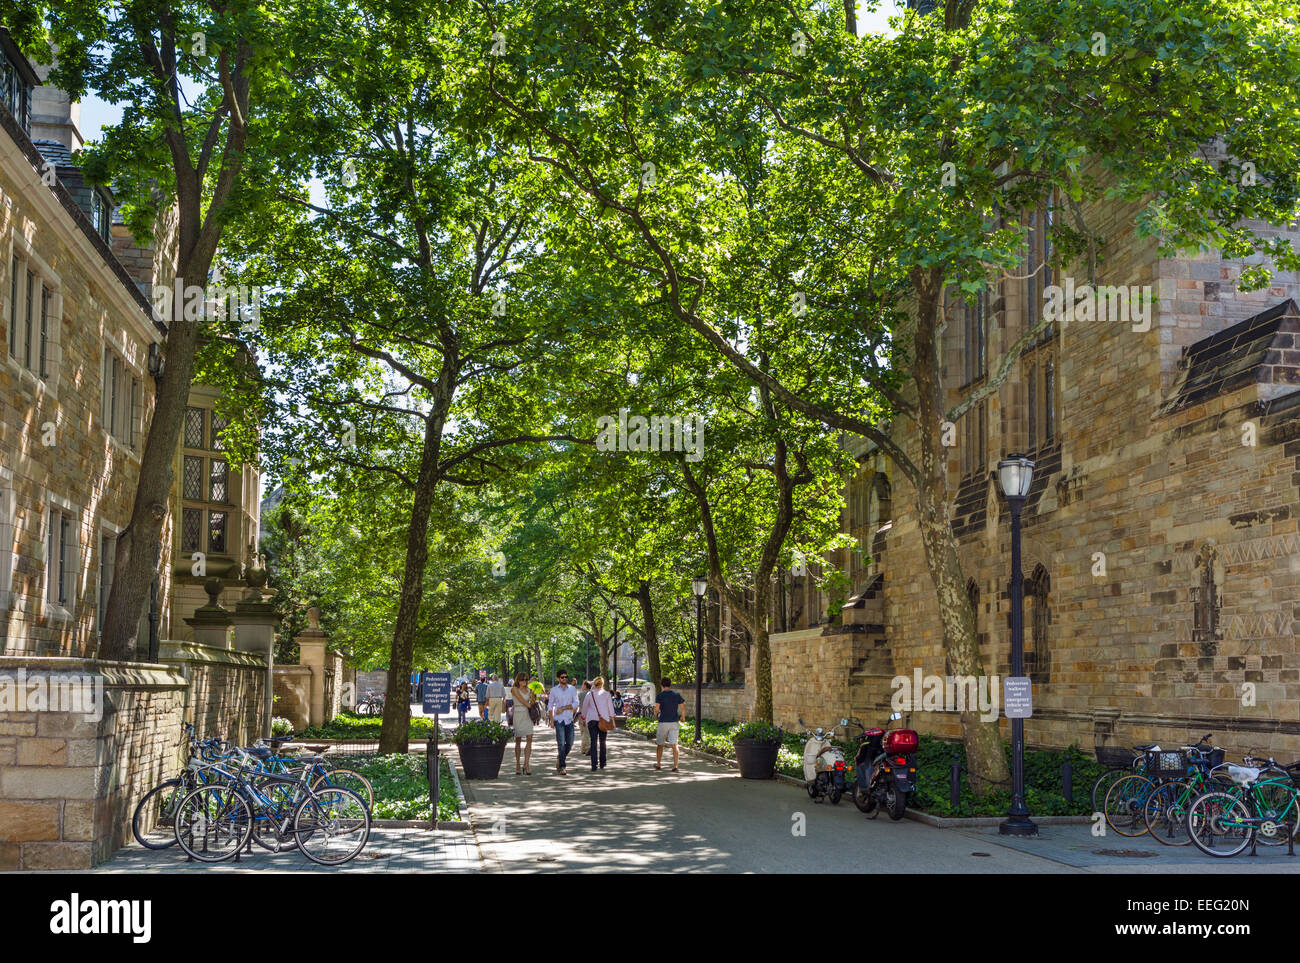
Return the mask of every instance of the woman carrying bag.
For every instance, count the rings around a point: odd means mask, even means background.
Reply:
[[[515,736],[516,774],[524,774],[531,775],[530,762],[534,724],[540,720],[541,710],[537,695],[528,686],[529,672],[519,672],[516,677],[514,685],[511,690],[514,708],[513,717],[513,725]],[[520,764],[521,744],[525,739],[522,769]]]
[[[463,724],[466,720],[470,705],[471,693],[467,683],[462,683],[459,688],[457,700],[458,724]]]
[[[606,748],[606,734],[615,728],[613,703],[609,692],[604,689],[604,678],[598,676],[593,681],[593,689],[587,696],[583,704],[582,713],[590,739],[590,754],[592,771],[605,768],[607,755]]]

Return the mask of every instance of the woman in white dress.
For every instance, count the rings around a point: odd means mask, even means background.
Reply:
[[[515,736],[516,774],[524,774],[531,775],[530,761],[533,738],[534,722],[532,718],[532,708],[537,705],[538,697],[528,686],[530,676],[528,672],[519,672],[510,693],[514,703],[513,724]],[[523,750],[521,769],[521,746]]]

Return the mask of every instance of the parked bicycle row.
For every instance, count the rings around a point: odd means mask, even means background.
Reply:
[[[156,851],[176,845],[192,859],[210,863],[226,861],[257,846],[272,853],[296,851],[322,865],[340,865],[356,857],[368,843],[374,797],[370,781],[353,770],[335,767],[318,753],[288,754],[283,747],[289,736],[260,740],[251,747],[237,747],[217,738],[197,739],[193,725],[184,725],[189,761],[179,775],[151,789],[137,806],[133,818],[133,833],[142,846]]]
[[[1103,815],[1109,828],[1122,836],[1135,837],[1148,834],[1163,844],[1175,846],[1190,845],[1213,857],[1231,857],[1259,845],[1276,846],[1292,844],[1300,827],[1300,761],[1284,764],[1252,752],[1245,755],[1241,764],[1227,762],[1225,749],[1212,745],[1208,734],[1195,743],[1168,749],[1155,744],[1133,746],[1131,750],[1112,747],[1096,747],[1098,761],[1109,767],[1092,786],[1093,810]]]

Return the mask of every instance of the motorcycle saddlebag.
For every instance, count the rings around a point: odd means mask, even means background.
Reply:
[[[914,754],[918,747],[918,735],[915,730],[905,729],[896,729],[888,732],[885,737],[884,748],[886,753],[891,755],[898,754],[907,755]]]

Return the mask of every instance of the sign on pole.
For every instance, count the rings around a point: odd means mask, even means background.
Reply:
[[[423,693],[422,710],[425,715],[436,715],[450,712],[450,684],[451,676],[450,672],[424,672],[422,676],[423,686]]]
[[[1031,679],[1027,677],[1008,677],[1003,679],[1004,687],[1003,700],[1004,716],[1009,719],[1022,719],[1032,717],[1032,692]]]

